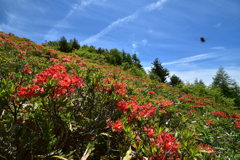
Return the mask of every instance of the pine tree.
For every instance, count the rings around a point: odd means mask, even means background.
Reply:
[[[141,66],[140,61],[137,57],[136,53],[135,52],[132,56],[132,61],[138,68],[142,68],[142,64]]]
[[[151,74],[152,73],[156,75],[160,78],[160,82],[166,83],[167,78],[169,75],[169,71],[161,65],[161,64],[158,59],[157,57],[152,64],[153,64],[153,66],[151,70]]]
[[[63,52],[69,52],[69,48],[70,49],[68,45],[68,43],[65,37],[64,36],[62,37],[61,38],[59,42],[59,50]]]
[[[232,98],[234,99],[235,105],[240,105],[240,88],[236,82],[232,79],[230,77],[226,71],[225,71],[223,67],[220,67],[217,72],[215,76],[214,78],[213,76],[213,81],[212,86],[220,89],[223,95],[227,97]]]
[[[76,39],[75,37],[72,42],[72,50],[77,49],[81,48],[80,47],[80,46],[77,40]]]
[[[213,87],[217,87],[221,89],[222,93],[225,95],[230,95],[230,90],[229,86],[231,85],[232,81],[229,76],[227,72],[225,71],[223,67],[220,67],[217,72],[215,76],[214,78],[213,76],[213,81],[212,85]]]

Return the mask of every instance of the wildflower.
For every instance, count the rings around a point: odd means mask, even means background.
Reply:
[[[147,92],[151,95],[156,94],[154,93],[156,92],[152,91]]]
[[[209,151],[210,154],[211,152],[211,154],[215,152],[213,148],[211,148],[211,146],[207,144],[205,146],[201,143],[200,145],[199,143],[199,148],[203,150]]]
[[[235,127],[236,129],[240,129],[240,121],[235,121]]]
[[[208,125],[212,124],[213,120],[207,120],[206,119],[205,124]]]
[[[23,69],[23,72],[27,74],[31,74],[32,72],[30,68],[29,69],[28,65],[27,63]]]
[[[14,77],[14,74],[10,74],[9,77],[11,79],[15,78]]]
[[[112,131],[115,132],[116,131],[120,133],[121,131],[122,133],[122,126],[123,128],[122,121],[121,120],[117,120],[117,121],[112,123]]]
[[[153,137],[155,133],[155,127],[153,126],[149,126],[151,127],[144,127],[144,131],[146,131],[149,138]]]

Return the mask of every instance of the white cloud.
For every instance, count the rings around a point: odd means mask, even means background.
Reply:
[[[197,78],[199,81],[201,78],[206,85],[210,85],[211,84],[213,80],[212,78],[215,76],[218,69],[219,68],[214,69],[200,69],[196,70],[180,71],[182,72],[176,71],[171,71],[172,76],[174,74],[181,78],[184,82],[187,82],[194,83],[195,79]],[[224,68],[225,71],[229,74],[230,78],[236,80],[240,85],[240,68],[238,67],[233,67],[231,68]]]
[[[212,47],[211,49],[216,50],[224,50],[226,48],[223,46],[214,46],[216,47]]]
[[[149,67],[143,67],[146,72],[149,73],[150,72],[152,67],[148,66]]]
[[[114,28],[122,24],[133,20],[138,17],[138,16],[141,12],[152,11],[156,9],[162,7],[160,6],[164,5],[162,4],[168,0],[158,0],[157,2],[153,3],[150,4],[141,9],[136,11],[128,16],[124,17],[112,22],[112,23],[102,30],[96,34],[92,36],[81,42],[79,43],[84,44],[86,44],[93,43],[99,39],[99,38],[103,36],[109,32]]]
[[[144,8],[144,9],[148,11],[152,11],[161,7],[162,7],[163,3],[167,1],[168,0],[157,0],[159,1],[150,4]]]
[[[136,43],[137,42],[133,42],[132,44],[132,48],[135,49],[138,47]]]
[[[179,59],[174,61],[163,63],[163,65],[168,65],[177,64],[181,64],[191,62],[202,60],[207,59],[214,57],[215,57],[215,55],[210,53],[206,54],[201,54],[189,57]]]

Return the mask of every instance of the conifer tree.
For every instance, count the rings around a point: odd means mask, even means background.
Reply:
[[[65,37],[64,36],[62,37],[61,38],[59,42],[59,50],[63,52],[69,52],[69,48],[68,43]]]
[[[77,49],[81,48],[80,47],[80,46],[76,38],[74,38],[72,42],[72,50]]]
[[[232,79],[230,77],[226,71],[225,71],[223,67],[220,67],[217,72],[215,76],[214,78],[213,76],[213,81],[212,86],[220,89],[223,95],[227,97],[232,98],[234,99],[235,105],[240,105],[240,88],[236,82]]]
[[[167,78],[169,75],[169,71],[161,65],[161,64],[158,59],[157,57],[152,64],[153,64],[153,66],[151,70],[151,74],[152,73],[156,75],[160,78],[160,82],[166,83]]]

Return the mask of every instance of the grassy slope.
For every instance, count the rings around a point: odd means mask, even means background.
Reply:
[[[109,159],[109,155],[113,159],[124,155],[130,146],[132,146],[138,157],[145,156],[149,157],[158,153],[152,146],[149,138],[144,127],[154,126],[155,130],[154,138],[165,130],[166,131],[173,134],[177,139],[178,149],[178,154],[187,159],[216,159],[225,158],[235,159],[239,158],[240,138],[239,128],[235,125],[239,121],[239,111],[235,110],[228,100],[220,96],[206,93],[206,96],[199,97],[197,93],[186,94],[186,90],[172,87],[161,83],[152,81],[148,78],[136,77],[127,71],[123,71],[120,67],[113,66],[81,57],[77,57],[76,53],[63,53],[54,50],[46,46],[38,45],[24,38],[20,38],[10,34],[0,33],[0,78],[1,82],[0,97],[1,103],[0,114],[2,115],[0,121],[0,128],[5,131],[0,135],[6,143],[0,145],[3,148],[10,144],[24,150],[19,154],[13,147],[11,153],[0,153],[6,157],[24,156],[27,149],[23,145],[31,144],[33,156],[40,155],[43,157],[52,153],[65,156],[71,159],[82,155],[89,142],[94,142],[95,148],[91,156],[96,159],[102,158]],[[83,78],[85,86],[72,94],[61,96],[58,100],[49,98],[51,91],[32,98],[22,98],[15,94],[23,86],[31,86],[36,75],[48,67],[56,64],[64,64],[67,69],[67,73],[77,75]],[[116,108],[116,104],[120,101],[135,103],[139,108],[145,105],[150,108],[138,109],[138,113],[133,113],[133,105],[124,111]],[[120,133],[110,129],[106,129],[106,123],[110,118],[112,121],[121,120],[123,126]],[[19,137],[14,140],[14,135],[9,134],[7,130],[12,129],[11,124],[26,125],[24,132],[21,130]],[[199,148],[199,144],[208,145],[215,150],[211,155],[208,150]],[[146,115],[142,117],[139,115],[142,111],[149,112],[152,110],[154,115]],[[32,70],[30,74],[22,73],[26,65]],[[47,113],[56,111],[56,119],[47,117],[52,116]],[[40,136],[34,132],[43,129],[46,133]],[[56,84],[52,83],[44,86],[45,91]],[[136,116],[140,117],[129,122],[129,116]],[[74,143],[73,139],[79,143],[78,145],[68,144],[65,140]],[[25,136],[36,137],[33,142]],[[109,142],[102,134],[109,135]],[[33,107],[22,107],[27,104]],[[14,78],[9,78],[9,75],[14,75]],[[123,143],[119,145],[113,144],[119,142]],[[89,139],[83,138],[87,136],[92,137]],[[59,124],[65,126],[60,129]],[[15,134],[20,131],[15,129]],[[19,123],[22,119],[25,123]],[[42,127],[48,124],[47,128]],[[60,118],[60,122],[55,121]],[[36,126],[36,121],[40,122]],[[59,133],[53,131],[57,129]]]

